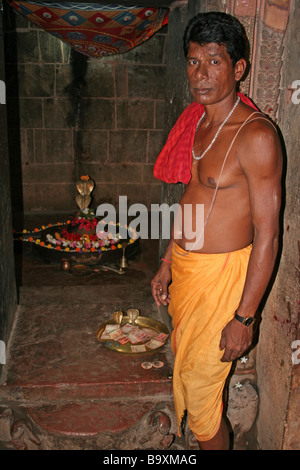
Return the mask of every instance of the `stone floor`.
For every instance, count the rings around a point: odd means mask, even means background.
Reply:
[[[125,313],[128,308],[138,308],[141,315],[161,321],[171,330],[166,310],[157,308],[151,296],[150,281],[157,268],[158,260],[158,241],[141,240],[138,252],[130,258],[124,274],[92,268],[87,271],[76,271],[74,262],[71,272],[63,271],[59,262],[45,262],[34,249],[32,244],[22,244],[22,250],[16,251],[16,268],[19,287],[19,305],[0,385],[0,449],[44,449],[48,450],[65,449],[118,449],[122,450],[149,449],[192,450],[197,448],[192,435],[188,432],[179,439],[177,435],[172,393],[172,357],[169,340],[164,347],[151,354],[127,355],[106,349],[97,339],[96,334],[99,325],[110,318],[114,311],[121,309]],[[26,218],[26,229],[33,229],[49,222],[56,222],[55,216],[46,215]],[[163,362],[163,368],[142,369],[142,362],[156,360]],[[235,449],[253,448],[254,443],[236,442]],[[118,260],[108,265],[118,270]]]
[[[106,349],[97,339],[96,334],[99,325],[110,318],[115,311],[120,309],[125,313],[131,307],[139,309],[140,315],[163,321],[162,314],[151,298],[150,281],[157,267],[158,257],[158,242],[142,240],[137,253],[128,260],[128,266],[123,275],[93,267],[86,271],[76,271],[74,262],[71,272],[63,271],[59,262],[45,262],[31,244],[27,243],[16,254],[16,265],[19,288],[19,305],[1,382],[0,392],[2,407],[0,411],[0,441],[3,448],[54,449],[162,449],[167,447],[184,449],[187,443],[176,437],[172,393],[172,357],[168,340],[164,347],[150,354],[127,355]],[[56,220],[50,215],[27,218],[25,226],[28,230]],[[144,369],[141,365],[144,361],[153,362],[157,360],[163,362],[163,368]],[[118,270],[119,261],[105,263]]]

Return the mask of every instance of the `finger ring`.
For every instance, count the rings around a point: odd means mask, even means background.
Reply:
[[[164,289],[160,288],[159,291],[162,291]]]

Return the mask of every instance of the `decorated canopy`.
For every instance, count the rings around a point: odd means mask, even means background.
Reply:
[[[160,8],[114,5],[104,5],[89,3],[72,3],[62,2],[55,3],[44,1],[8,1],[12,8],[32,22],[82,53],[89,56],[98,57],[123,53],[128,51],[146,40],[168,22],[168,8]]]

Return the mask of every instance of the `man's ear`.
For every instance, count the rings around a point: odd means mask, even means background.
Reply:
[[[245,73],[247,67],[247,63],[245,59],[241,58],[235,65],[234,69],[235,73],[235,79],[237,82],[241,80],[243,77]]]

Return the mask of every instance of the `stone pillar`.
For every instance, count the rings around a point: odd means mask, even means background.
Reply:
[[[263,312],[257,355],[257,368],[260,403],[260,409],[257,422],[258,442],[262,449],[299,449],[299,414],[300,410],[299,405],[299,353],[297,355],[297,344],[299,349],[299,272],[299,238],[297,239],[299,232],[299,156],[300,149],[299,128],[299,115],[300,105],[295,88],[300,88],[294,82],[300,80],[299,65],[300,52],[299,47],[300,42],[299,31],[300,13],[298,1],[277,0],[265,3],[266,36],[268,43],[264,49],[274,50],[275,61],[271,61],[272,57],[269,52],[269,79],[278,94],[277,120],[282,136],[284,151],[284,182],[281,250],[277,275]],[[281,77],[277,76],[276,70],[279,66],[279,50],[281,55]],[[273,39],[270,43],[270,28],[275,28]],[[280,34],[282,38],[281,43],[277,42]],[[298,391],[298,402],[296,398]]]
[[[297,175],[299,148],[298,121],[299,109],[292,99],[293,90],[291,84],[299,78],[299,37],[297,40],[297,25],[300,19],[295,0],[248,0],[244,2],[227,0],[227,11],[236,16],[243,23],[250,41],[251,53],[250,52],[251,70],[242,88],[263,112],[267,114],[278,126],[284,152],[284,168],[281,246],[276,269],[262,305],[262,318],[256,356],[257,381],[260,405],[256,426],[258,446],[262,449],[296,448],[296,429],[300,430],[296,418],[296,394],[299,389],[299,375],[297,367],[292,361],[292,354],[297,359],[297,352],[292,349],[293,345],[297,348],[297,329],[299,324],[297,306],[297,285],[295,277],[299,269],[295,255],[298,250],[296,236],[299,225],[296,208],[299,186]]]

